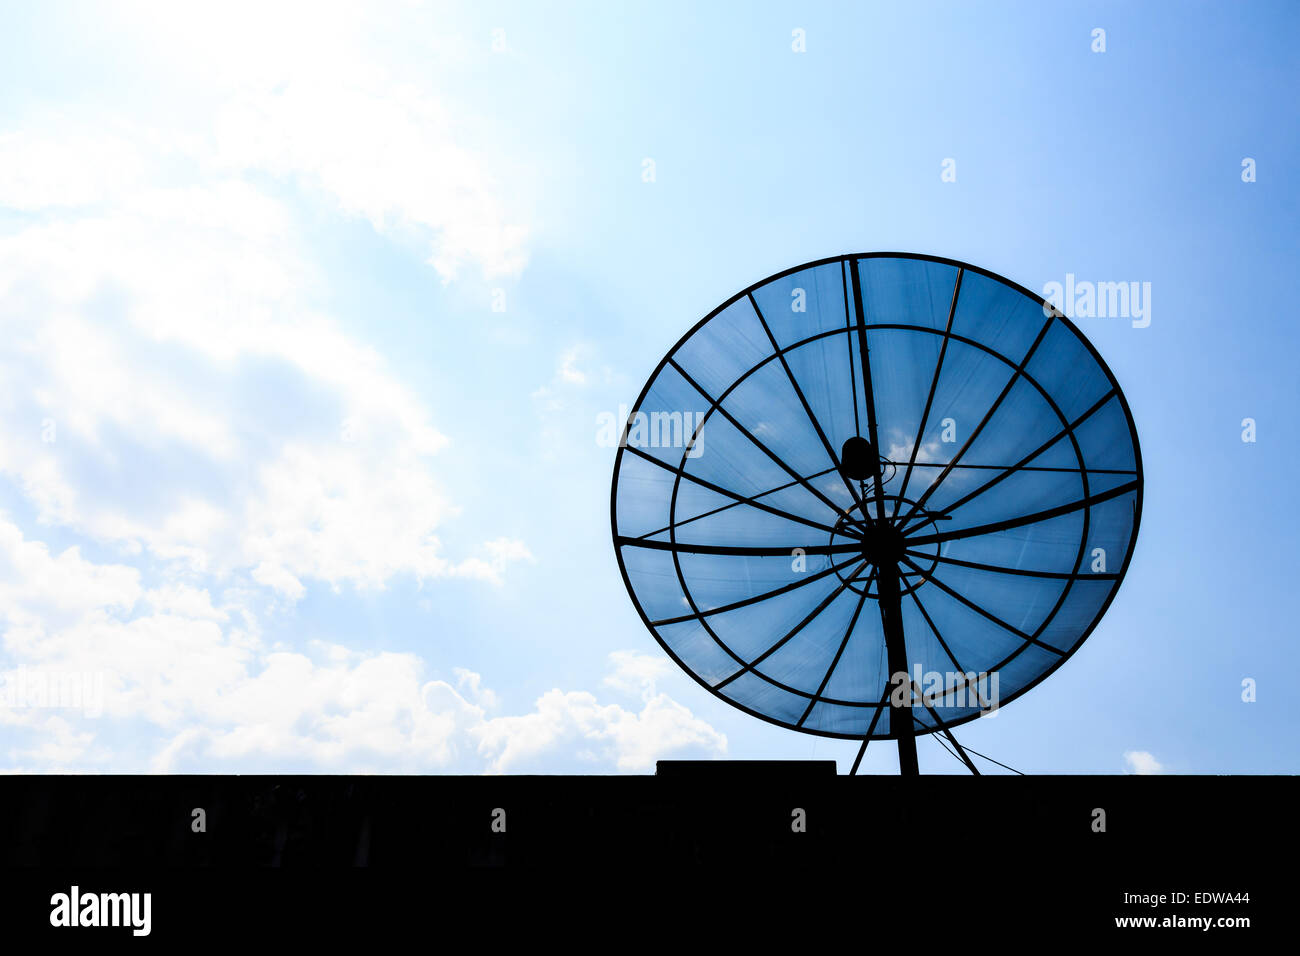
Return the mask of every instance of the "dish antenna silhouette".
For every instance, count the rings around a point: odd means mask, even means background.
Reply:
[[[657,366],[626,421],[614,468],[611,511],[615,549],[625,584],[643,620],[667,653],[706,689],[749,714],[800,732],[863,741],[851,772],[856,773],[871,739],[897,740],[901,773],[917,774],[916,736],[940,733],[972,773],[980,772],[951,730],[1017,698],[1057,669],[1085,640],[1110,604],[1128,567],[1141,515],[1142,469],[1133,417],[1112,372],[1075,326],[1044,300],[1004,278],[965,263],[923,255],[867,252],[808,263],[770,277],[733,296],[690,330]]]

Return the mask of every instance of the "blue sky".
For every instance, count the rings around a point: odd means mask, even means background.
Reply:
[[[1102,623],[1071,661],[1031,693],[960,734],[962,742],[1026,772],[1292,773],[1299,758],[1294,613],[1295,326],[1297,9],[1291,4],[410,4],[381,6],[6,4],[0,51],[0,510],[0,668],[29,682],[79,674],[98,708],[0,704],[0,767],[28,771],[651,772],[656,757],[836,758],[846,770],[855,746],[773,728],[731,709],[676,671],[642,625],[624,590],[610,542],[608,495],[614,450],[597,444],[597,416],[631,403],[663,354],[703,315],[742,287],[803,261],[854,251],[918,251],[973,262],[1031,288],[1077,279],[1151,283],[1150,325],[1109,317],[1078,320],[1123,386],[1138,426],[1147,481],[1141,531],[1130,573]],[[961,771],[950,755],[921,740],[922,770]],[[893,772],[891,747],[869,748],[866,770]],[[1242,442],[1242,419],[1256,420],[1257,441]]]

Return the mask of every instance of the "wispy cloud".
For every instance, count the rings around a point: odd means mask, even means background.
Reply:
[[[353,339],[317,305],[330,282],[313,261],[302,227],[264,175],[301,178],[342,211],[364,216],[381,232],[415,223],[430,236],[430,261],[444,279],[471,263],[487,276],[519,272],[526,260],[524,228],[511,222],[479,156],[455,143],[455,111],[430,89],[409,83],[368,39],[359,5],[283,7],[138,4],[103,13],[102,32],[123,37],[122,57],[139,54],[140,69],[175,69],[168,82],[204,90],[182,122],[127,102],[107,120],[78,106],[27,116],[21,128],[0,132],[0,205],[42,215],[0,238],[0,325],[7,341],[0,349],[0,412],[9,440],[0,449],[0,467],[34,503],[42,520],[206,573],[249,572],[252,581],[296,597],[306,578],[375,588],[397,573],[493,578],[528,549],[487,544],[488,557],[444,557],[436,531],[458,511],[440,490],[431,459],[448,444],[427,410],[374,349]],[[292,404],[293,414],[264,414],[267,404]],[[123,477],[115,484],[90,479],[108,472]],[[197,486],[176,473],[204,474]]]

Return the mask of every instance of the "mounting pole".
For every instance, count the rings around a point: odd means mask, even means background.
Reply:
[[[880,607],[885,638],[890,681],[895,680],[901,673],[908,692],[900,705],[891,699],[890,728],[898,743],[900,774],[904,776],[918,776],[919,772],[911,705],[911,679],[907,672],[907,656],[903,632],[900,589],[897,562],[883,561],[877,568]]]
[[[903,537],[893,523],[886,520],[884,505],[884,480],[880,470],[879,441],[859,263],[855,258],[851,267],[852,289],[871,453],[869,461],[874,483],[876,522],[870,529],[869,542],[863,552],[877,567],[878,598],[886,644],[890,680],[902,673],[909,691],[902,706],[891,703],[891,734],[898,740],[900,775],[919,776],[910,700],[910,677],[907,673],[907,656],[904,638],[898,566],[905,548]]]

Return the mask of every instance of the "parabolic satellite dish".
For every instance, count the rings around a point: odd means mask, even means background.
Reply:
[[[1061,665],[1090,633],[1110,603],[1129,564],[1142,506],[1141,456],[1131,414],[1113,374],[1075,326],[1029,290],[974,266],[929,256],[873,252],[819,261],[789,269],[736,294],[690,330],[658,365],[629,416],[614,468],[611,510],[615,548],[628,591],[648,628],[671,657],[705,688],[748,713],[791,729],[830,737],[898,740],[901,770],[916,773],[915,736],[950,729],[1021,695]],[[901,692],[890,676],[908,674]]]

